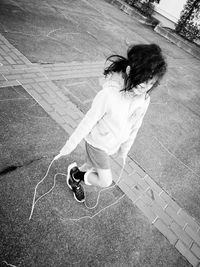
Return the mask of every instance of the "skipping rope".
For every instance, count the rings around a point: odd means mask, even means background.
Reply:
[[[62,175],[67,177],[67,175],[63,173],[56,173],[54,176],[54,183],[51,189],[49,190],[41,196],[36,200],[35,201],[36,197],[37,189],[40,183],[41,184],[43,182],[48,175],[50,169],[54,161],[58,159],[60,156],[61,155],[57,155],[51,162],[44,177],[39,181],[35,187],[33,199],[32,204],[31,212],[29,217],[29,221],[32,217],[33,213],[36,203],[42,198],[46,195],[50,193],[54,188],[56,184],[56,179],[57,175]],[[106,188],[101,189],[98,193],[98,195],[96,203],[94,206],[90,207],[84,202],[85,207],[90,210],[94,209],[98,206],[99,202],[100,194],[105,191],[109,189],[111,189],[117,186],[121,178],[125,165],[125,160],[123,163],[123,166],[120,173],[119,177],[116,182],[113,186],[110,186]]]

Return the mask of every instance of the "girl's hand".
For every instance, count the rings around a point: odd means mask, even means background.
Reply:
[[[65,145],[60,151],[58,155],[56,157],[58,158],[62,156],[65,156],[69,154],[66,148],[65,149]]]
[[[120,148],[118,152],[118,155],[121,159],[122,157],[123,163],[124,164],[125,164],[127,156],[127,154],[122,151],[121,148]]]
[[[57,160],[63,155],[59,154],[53,158],[55,159],[53,160]]]

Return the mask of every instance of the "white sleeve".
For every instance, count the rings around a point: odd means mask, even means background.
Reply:
[[[107,108],[107,102],[108,98],[107,93],[107,88],[105,88],[98,92],[93,101],[91,107],[82,120],[70,137],[62,149],[61,148],[60,154],[65,155],[70,154],[82,140],[82,139],[86,137],[95,125],[103,116],[106,112]]]

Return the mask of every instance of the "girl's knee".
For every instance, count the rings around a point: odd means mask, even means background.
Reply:
[[[110,169],[97,169],[97,171],[100,181],[101,186],[104,187],[109,187],[112,183],[112,174]]]

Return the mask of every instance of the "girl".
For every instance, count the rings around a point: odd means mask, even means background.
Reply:
[[[127,58],[117,55],[112,55],[107,59],[112,63],[104,70],[105,80],[102,86],[102,90],[97,94],[93,101],[92,106],[64,146],[57,157],[63,156],[71,153],[81,141],[83,138],[85,141],[85,145],[87,157],[87,166],[91,166],[85,171],[79,169],[76,163],[72,163],[68,167],[67,183],[69,187],[73,192],[75,199],[79,202],[85,202],[84,192],[80,182],[83,181],[88,185],[93,185],[103,187],[107,187],[111,185],[112,181],[112,175],[109,160],[109,156],[117,153],[125,162],[127,155],[134,141],[150,102],[150,93],[159,83],[166,71],[167,66],[159,46],[155,44],[140,44],[131,46],[127,52]]]

